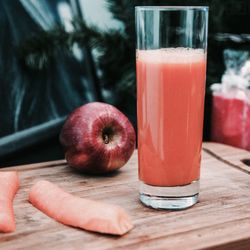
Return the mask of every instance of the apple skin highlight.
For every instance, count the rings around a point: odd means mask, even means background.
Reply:
[[[101,174],[113,171],[122,167],[130,158],[135,148],[136,140],[135,130],[126,116],[116,108],[111,105],[99,102],[93,102],[84,105],[78,108],[71,113],[67,119],[62,129],[60,136],[60,141],[64,148],[65,152],[65,157],[69,165],[85,173],[92,174]]]

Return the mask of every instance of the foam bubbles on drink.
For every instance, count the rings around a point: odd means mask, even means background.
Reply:
[[[145,62],[156,63],[172,63],[170,64],[177,63],[182,63],[180,64],[187,63],[204,61],[206,54],[203,49],[199,49],[187,48],[177,47],[179,48],[166,48],[151,50],[137,50],[136,57],[137,60]]]

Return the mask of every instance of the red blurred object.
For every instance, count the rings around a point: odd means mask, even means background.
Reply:
[[[213,93],[212,130],[212,140],[218,142],[249,150],[250,150],[250,104],[247,97],[250,94],[246,92],[248,91],[237,90],[233,96],[226,96],[221,93]],[[241,98],[237,98],[237,95],[240,91]],[[242,98],[243,93],[246,98]]]

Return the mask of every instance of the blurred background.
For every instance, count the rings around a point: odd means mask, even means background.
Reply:
[[[63,158],[63,152],[58,140],[58,136],[63,123],[68,114],[77,107],[85,103],[93,101],[103,101],[114,105],[127,115],[136,129],[136,102],[134,6],[143,5],[209,5],[209,22],[208,59],[204,129],[204,140],[211,140],[211,116],[212,102],[210,86],[215,83],[220,83],[225,70],[225,50],[227,57],[233,55],[237,58],[243,51],[246,58],[250,58],[250,0],[244,0],[184,0],[152,1],[110,0],[9,0],[0,2],[0,140],[0,166],[6,166],[59,159]]]

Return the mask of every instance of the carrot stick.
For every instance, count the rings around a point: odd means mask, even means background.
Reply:
[[[91,231],[109,234],[122,235],[131,230],[133,226],[128,215],[126,213],[121,207],[91,200],[77,197],[67,193],[57,186],[48,181],[40,180],[31,189],[29,193],[29,201],[37,208],[47,215],[61,223]]]
[[[18,191],[19,187],[19,180],[17,172],[13,171],[9,171],[11,172],[0,172],[0,232],[6,232],[4,233],[16,231],[15,230],[16,228],[15,221],[13,207],[13,200],[17,191]]]

